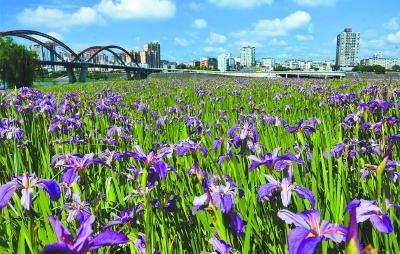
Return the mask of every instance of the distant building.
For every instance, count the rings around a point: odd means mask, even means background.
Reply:
[[[150,42],[152,43],[145,44],[144,49],[145,52],[148,52],[148,61],[150,68],[160,68],[160,43],[158,42]]]
[[[141,51],[140,54],[140,64],[146,64],[146,66],[149,66],[149,62],[148,58],[149,60],[148,52],[144,51]]]
[[[374,53],[373,58],[376,59],[382,59],[383,57],[383,52],[379,51],[379,52]]]
[[[195,67],[200,67],[200,61],[196,60],[194,60],[188,64],[190,65],[188,66]]]
[[[235,62],[233,57],[232,57],[230,53],[224,53],[218,56],[218,67],[219,71],[223,72],[230,71],[234,70],[235,66]]]
[[[400,59],[396,58],[383,58],[383,54],[382,52],[378,52],[374,54],[372,58],[366,59],[361,60],[361,65],[371,66],[375,65],[379,65],[385,67],[385,69],[392,69],[393,66],[398,65],[400,66]]]
[[[44,42],[45,46],[47,47],[37,44],[32,45],[31,48],[37,55],[39,60],[44,61],[49,61],[54,62],[58,60],[55,51],[56,53],[56,47],[58,44],[54,42],[50,41]],[[55,71],[62,70],[65,68],[61,66],[57,66],[51,65],[44,68],[50,71]]]
[[[272,71],[273,69],[275,64],[275,60],[272,58],[262,58],[261,61],[261,67],[265,68],[268,71]]]
[[[359,61],[360,34],[359,32],[352,32],[352,28],[345,28],[344,31],[337,35],[336,59],[336,69],[350,69],[355,66],[358,65]]]
[[[212,58],[206,57],[208,58],[201,58],[200,61],[200,67],[202,68],[213,69],[217,69],[218,67],[218,62],[216,58]]]
[[[296,59],[288,59],[290,60],[286,60],[283,64],[284,67],[294,70],[300,70],[303,63],[303,61]]]
[[[241,67],[251,67],[255,66],[255,47],[247,46],[241,48],[240,57],[240,61]]]

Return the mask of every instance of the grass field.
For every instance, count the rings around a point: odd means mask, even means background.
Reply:
[[[62,253],[85,253],[95,249],[100,253],[206,253],[304,253],[354,253],[363,253],[352,245],[359,239],[363,248],[373,248],[380,253],[400,253],[399,210],[399,163],[400,82],[349,80],[282,80],[196,77],[183,79],[151,78],[145,80],[56,86],[0,92],[0,253]],[[73,235],[60,226],[58,219]]]

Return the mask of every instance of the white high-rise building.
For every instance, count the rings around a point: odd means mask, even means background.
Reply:
[[[359,64],[359,60],[360,32],[352,32],[352,28],[347,28],[337,36],[336,60],[336,67],[339,69],[344,69],[353,67]]]
[[[265,68],[267,69],[265,70],[272,71],[273,69],[275,64],[275,60],[272,58],[262,58],[261,61],[261,66]]]
[[[247,46],[241,48],[240,57],[240,63],[242,67],[250,67],[255,66],[255,47]]]
[[[235,63],[234,59],[231,55],[230,53],[224,53],[218,56],[218,69],[222,72],[224,72],[234,70]]]

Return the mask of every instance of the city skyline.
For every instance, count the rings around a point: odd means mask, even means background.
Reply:
[[[186,62],[206,56],[217,56],[225,52],[239,57],[241,47],[249,45],[257,48],[256,59],[271,57],[280,60],[295,58],[300,59],[331,60],[336,58],[336,36],[346,27],[352,27],[354,31],[361,32],[360,59],[371,57],[375,52],[380,51],[387,57],[400,57],[400,15],[395,1],[386,1],[384,7],[378,3],[344,0],[284,0],[280,2],[271,0],[260,0],[242,1],[234,0],[191,2],[160,0],[113,1],[107,0],[96,0],[86,1],[84,6],[77,0],[67,1],[41,0],[34,3],[26,1],[10,4],[4,0],[0,0],[0,30],[33,29],[48,33],[59,38],[77,51],[94,44],[118,44],[130,50],[141,49],[147,42],[157,40],[161,45],[161,59],[182,62]],[[381,15],[371,15],[367,12],[380,9]]]

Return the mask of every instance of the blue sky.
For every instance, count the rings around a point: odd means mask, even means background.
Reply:
[[[271,57],[281,60],[292,58],[323,60],[335,59],[335,36],[346,27],[352,27],[354,31],[361,32],[361,41],[360,58],[370,57],[375,51],[383,51],[385,57],[400,57],[400,0],[226,0],[205,0],[201,1],[167,0],[30,0],[0,0],[0,31],[19,29],[31,29],[51,34],[56,36],[76,51],[92,45],[101,45],[116,44],[128,49],[142,49],[146,42],[156,40],[161,43],[161,58],[173,61],[188,61],[204,56],[216,56],[222,52],[231,52],[235,57],[239,55],[240,47],[244,45],[252,45],[256,47],[256,58]]]

